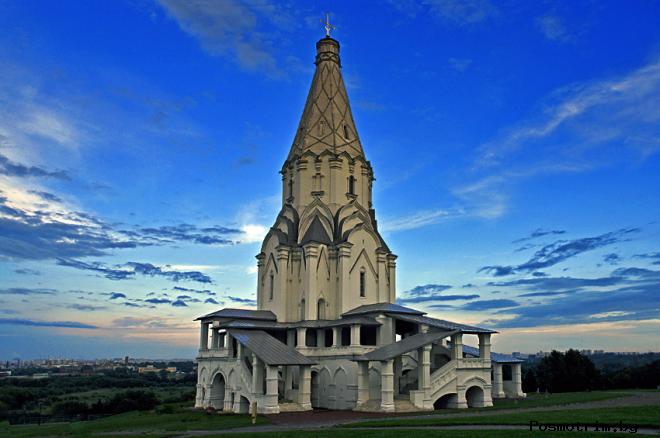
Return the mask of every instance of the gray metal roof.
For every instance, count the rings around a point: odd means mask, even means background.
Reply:
[[[498,333],[492,330],[453,322],[420,315],[397,315],[396,318],[403,320],[420,324],[425,324],[429,326],[445,330],[457,330],[463,333],[469,334],[490,333]]]
[[[276,321],[276,317],[273,312],[266,310],[254,310],[244,309],[224,308],[219,310],[197,318],[195,320],[204,320],[214,318],[235,318],[259,320],[263,320]]]
[[[525,361],[523,360],[509,355],[497,353],[491,351],[491,361],[498,363],[520,363]],[[463,352],[468,355],[476,357],[480,356],[479,355],[479,349],[468,345],[463,345]]]
[[[390,344],[384,346],[356,358],[355,361],[382,361],[389,360],[406,353],[417,349],[423,346],[434,342],[445,337],[452,335],[458,331],[448,331],[444,332],[432,332],[416,334],[405,338],[400,341]]]
[[[363,305],[342,314],[343,317],[348,316],[358,315],[370,313],[392,313],[403,314],[420,315],[424,315],[425,313],[417,310],[401,306],[396,304],[390,303],[377,303],[375,304]]]
[[[293,348],[288,346],[261,330],[246,330],[230,329],[229,334],[235,338],[239,343],[247,348],[255,354],[260,359],[268,365],[312,365],[316,363],[303,355]]]
[[[291,327],[297,327],[320,328],[350,325],[354,324],[367,325],[382,325],[372,317],[364,316],[352,316],[350,317],[334,320],[316,320],[302,321],[295,323],[291,323]]]
[[[287,329],[289,325],[270,321],[256,320],[236,319],[232,320],[224,321],[220,322],[219,327],[229,329],[231,328],[236,329]]]
[[[370,325],[382,325],[372,317],[364,316],[356,316],[354,317],[344,318],[336,320],[308,320],[296,322],[284,323],[272,321],[252,320],[237,319],[220,322],[219,327],[223,328],[256,329],[289,329],[301,327],[308,328],[329,328],[337,326],[344,326],[353,324]]]

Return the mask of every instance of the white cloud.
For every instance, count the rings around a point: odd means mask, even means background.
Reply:
[[[240,238],[241,243],[254,243],[261,242],[268,232],[268,228],[262,225],[256,224],[247,224],[240,227],[244,234]]]
[[[53,111],[35,106],[29,109],[26,114],[20,117],[23,121],[18,125],[26,134],[34,134],[53,141],[61,145],[73,148],[77,146],[80,135],[76,128],[61,114],[58,114]]]
[[[214,55],[228,56],[233,59],[241,66],[249,70],[263,69],[272,74],[279,74],[277,63],[274,54],[275,41],[283,39],[279,32],[297,26],[297,22],[283,5],[266,0],[254,1],[228,0],[217,1],[203,0],[158,0],[170,16],[176,20],[182,30],[196,37],[207,52]]]
[[[537,18],[536,23],[537,26],[546,39],[559,42],[565,42],[570,41],[571,37],[561,18],[555,15],[548,14]]]
[[[583,153],[595,148],[610,145],[615,142],[647,155],[658,150],[657,144],[660,137],[660,61],[656,61],[618,78],[575,84],[556,91],[540,116],[511,128],[498,138],[481,146],[475,168],[485,168],[504,163],[518,153],[534,147],[531,157],[546,157],[549,152],[554,163],[560,162],[561,158],[581,158]],[[552,142],[543,146],[540,141]]]
[[[456,216],[456,213],[441,209],[434,210],[427,210],[419,211],[407,216],[383,220],[382,225],[378,226],[380,230],[385,232],[400,231],[419,228],[433,224],[450,217]]]

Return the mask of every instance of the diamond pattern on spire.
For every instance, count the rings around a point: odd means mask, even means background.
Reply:
[[[296,135],[289,154],[288,160],[307,151],[319,154],[327,150],[337,154],[345,151],[352,157],[365,157],[352,114],[344,82],[342,76],[338,56],[326,56],[326,53],[320,53],[317,57],[317,66]],[[324,128],[319,128],[322,122]]]

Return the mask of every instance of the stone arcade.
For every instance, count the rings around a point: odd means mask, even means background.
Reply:
[[[260,414],[307,410],[315,408],[385,411],[424,410],[446,407],[462,408],[491,406],[493,397],[522,397],[520,360],[490,351],[490,338],[494,331],[428,317],[422,312],[395,304],[396,257],[379,234],[372,201],[373,168],[366,158],[355,125],[341,73],[338,41],[326,36],[317,43],[316,69],[294,142],[282,168],[282,209],[264,240],[258,257],[258,310],[224,309],[198,318],[201,326],[196,407],[246,413],[254,401]],[[478,349],[464,344],[468,335],[478,340]]]

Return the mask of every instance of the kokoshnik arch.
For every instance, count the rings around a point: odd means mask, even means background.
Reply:
[[[462,408],[492,406],[492,397],[522,397],[520,360],[490,351],[491,330],[432,318],[422,312],[395,304],[396,257],[379,233],[372,201],[373,169],[364,152],[351,111],[341,72],[340,44],[328,35],[317,42],[316,69],[293,144],[280,172],[282,176],[282,207],[258,254],[257,310],[223,309],[200,317],[201,326],[196,407],[246,413],[254,401],[260,414],[321,408],[377,411],[426,410],[444,407]],[[478,336],[478,348],[463,345],[464,335]]]

